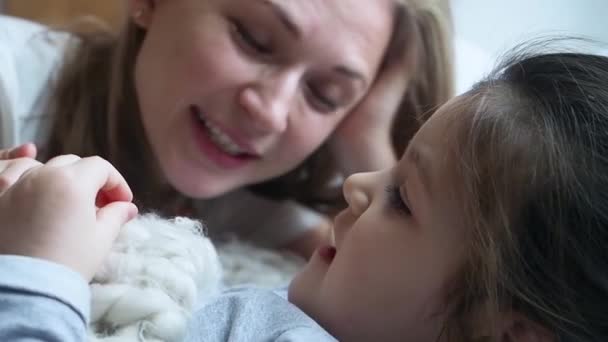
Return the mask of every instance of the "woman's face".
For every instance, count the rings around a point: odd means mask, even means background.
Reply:
[[[187,195],[200,198],[212,197],[245,185],[257,183],[281,175],[294,168],[319,147],[344,117],[363,97],[373,82],[390,37],[392,25],[392,1],[328,0],[159,0],[135,21],[148,31],[136,63],[135,84],[146,134],[167,181],[179,191]],[[148,5],[149,1],[132,0],[132,7]]]

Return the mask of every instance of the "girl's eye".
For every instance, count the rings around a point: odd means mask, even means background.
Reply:
[[[312,99],[315,106],[319,111],[324,113],[331,112],[337,110],[338,106],[335,102],[323,94],[318,88],[311,84],[307,87],[310,95],[313,99]]]
[[[234,31],[238,37],[238,39],[248,47],[252,49],[256,52],[263,55],[268,55],[273,52],[270,46],[261,42],[257,39],[254,36],[249,30],[237,20],[232,21]]]
[[[403,200],[399,187],[394,185],[390,185],[386,187],[388,199],[388,203],[392,208],[397,210],[400,212],[410,216],[412,215],[407,199]]]

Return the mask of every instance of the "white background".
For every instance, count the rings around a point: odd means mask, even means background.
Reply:
[[[456,36],[456,57],[457,91],[463,91],[480,77],[489,69],[498,56],[516,44],[541,35],[575,35],[593,39],[605,44],[601,47],[608,55],[608,0],[451,0]]]

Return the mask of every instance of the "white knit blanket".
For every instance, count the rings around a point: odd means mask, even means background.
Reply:
[[[90,342],[102,342],[181,341],[189,318],[195,304],[217,295],[223,287],[246,284],[272,288],[286,285],[303,264],[301,259],[291,255],[262,249],[235,240],[215,247],[202,233],[203,228],[200,222],[184,218],[165,220],[152,215],[145,215],[133,220],[124,227],[111,252],[91,283],[92,299],[91,322],[89,328]]]

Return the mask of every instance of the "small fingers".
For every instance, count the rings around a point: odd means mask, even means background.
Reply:
[[[88,182],[86,183],[90,186],[89,190],[95,193],[98,202],[98,206],[102,206],[109,203],[117,201],[124,201],[129,202],[133,200],[133,194],[125,179],[113,165],[104,159],[99,157],[87,157],[76,162],[70,166],[76,174],[83,175]],[[99,204],[99,201],[104,202]]]
[[[73,164],[78,161],[82,159],[78,156],[70,154],[71,155],[63,155],[55,157],[49,160],[46,164],[48,166],[57,167],[61,167]]]
[[[7,164],[3,166],[0,172],[0,192],[3,192],[12,186],[16,182],[17,182],[22,175],[30,169],[38,167],[42,165],[41,163],[33,159],[29,158],[21,158],[12,160]]]
[[[101,229],[103,230],[97,233],[110,237],[109,241],[114,241],[121,227],[135,217],[138,212],[138,208],[132,202],[114,202],[100,208],[97,212],[97,222],[102,225]]]
[[[34,143],[27,143],[8,149],[4,149],[0,150],[0,158],[5,160],[9,159],[26,158],[36,158],[37,153],[37,149]]]

